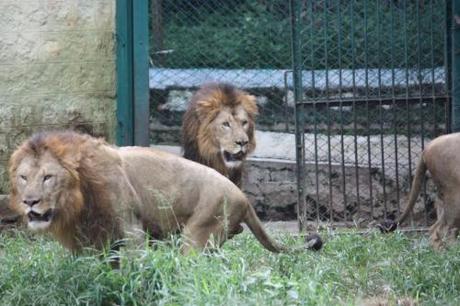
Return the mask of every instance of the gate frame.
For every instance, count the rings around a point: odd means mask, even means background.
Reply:
[[[450,53],[450,67],[448,67],[449,77],[451,80],[451,95],[452,99],[451,108],[451,132],[460,132],[460,1],[453,0],[449,1],[447,0],[447,10],[451,10],[452,19],[447,21],[447,26],[451,31],[451,46],[450,50],[447,50],[447,54],[448,58]]]
[[[294,0],[290,0],[289,2],[291,21],[291,41],[292,63],[292,69],[294,90],[295,130],[296,156],[297,182],[297,214],[299,231],[300,233],[304,231],[306,227],[306,197],[304,188],[305,184],[305,156],[304,135],[303,131],[304,127],[304,105],[302,102],[303,97],[302,82],[301,56],[300,35],[298,27],[300,16],[300,1]]]
[[[291,42],[292,64],[295,122],[296,164],[297,176],[297,214],[299,230],[300,234],[307,229],[307,208],[305,188],[306,181],[305,166],[305,136],[304,132],[305,124],[305,105],[302,81],[302,67],[301,40],[299,27],[301,15],[301,0],[290,0],[289,4],[291,24]],[[445,28],[446,32],[445,51],[445,74],[447,91],[448,107],[448,111],[451,115],[446,117],[446,133],[456,132],[460,132],[460,1],[454,0],[445,0],[445,11],[446,23]],[[316,107],[317,101],[312,101],[313,107]]]

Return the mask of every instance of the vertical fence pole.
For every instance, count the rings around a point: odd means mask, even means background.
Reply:
[[[133,78],[131,66],[132,52],[132,10],[131,1],[127,0],[116,0],[116,36],[117,40],[116,51],[116,56],[117,60],[116,64],[117,74],[117,115],[116,140],[118,145],[122,146],[134,144],[133,106],[132,100],[133,94]]]
[[[460,1],[456,0],[452,0],[452,49],[451,53],[452,59],[452,131],[456,132],[460,131]]]
[[[452,90],[451,92],[452,86],[452,37],[451,33],[452,27],[452,1],[451,0],[447,0],[445,4],[444,18],[445,22],[444,29],[445,30],[444,37],[444,53],[445,85],[444,89],[448,97],[449,97],[445,103],[445,115],[444,113],[446,124],[444,133],[450,133],[453,127],[452,122]]]
[[[148,0],[116,0],[117,62],[117,145],[140,145],[147,146],[149,143],[149,86],[148,27]]]
[[[290,0],[291,32],[291,42],[293,73],[294,90],[295,112],[295,128],[296,154],[297,176],[297,193],[298,197],[297,202],[297,212],[300,232],[305,231],[306,213],[305,184],[305,157],[304,134],[304,111],[302,83],[301,44],[299,31],[300,17],[300,1],[296,0]]]
[[[148,146],[150,142],[149,137],[149,31],[148,27],[149,23],[149,9],[148,0],[132,0],[133,11],[133,24],[132,28],[133,32],[133,71],[134,81],[133,85],[134,101],[134,145]]]

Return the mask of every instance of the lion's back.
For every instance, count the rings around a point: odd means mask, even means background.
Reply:
[[[439,181],[443,181],[443,184],[451,184],[456,185],[460,184],[460,157],[457,152],[460,152],[460,133],[453,133],[440,136],[432,140],[427,146],[423,153],[423,157],[431,174]]]
[[[186,189],[193,193],[197,193],[202,190],[208,191],[213,189],[217,192],[222,191],[229,191],[233,193],[242,193],[228,178],[211,168],[190,160],[178,156],[174,154],[151,148],[135,147],[121,147],[119,152],[123,162],[125,170],[130,177],[142,178],[143,184],[172,192],[183,193],[183,189]]]

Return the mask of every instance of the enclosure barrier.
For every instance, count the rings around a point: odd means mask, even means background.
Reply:
[[[173,1],[151,0],[151,30],[150,51],[151,61],[150,80],[152,116],[151,121],[151,139],[153,143],[170,144],[179,142],[179,128],[186,105],[194,91],[205,82],[214,81],[231,83],[257,96],[260,114],[257,122],[259,130],[286,132],[286,128],[294,129],[294,118],[285,116],[286,94],[284,90],[284,72],[291,69],[290,27],[289,16],[289,2],[282,0],[267,1],[253,0],[236,1],[212,0],[185,0]]]
[[[309,219],[319,222],[342,222],[348,225],[368,224],[370,220],[395,219],[400,213],[411,184],[412,175],[416,163],[425,145],[431,139],[450,130],[449,49],[449,27],[450,14],[448,2],[436,0],[422,1],[305,1],[291,0],[294,91],[296,100],[296,127],[298,173],[299,213],[300,229],[304,228]],[[420,205],[416,209],[416,222],[420,225],[427,225],[433,217],[434,187],[428,182],[425,186]]]
[[[155,143],[179,143],[179,130],[187,102],[199,85],[211,80],[231,83],[257,96],[260,113],[257,120],[257,130],[295,133],[296,149],[298,215],[301,229],[311,223],[368,226],[371,221],[398,217],[405,203],[416,163],[425,145],[433,138],[451,130],[451,55],[452,1],[446,0],[314,0],[289,0],[173,1],[151,0],[151,60],[150,79],[151,101],[151,141]],[[430,223],[435,214],[433,207],[436,192],[429,179],[416,206],[414,224],[424,226]]]

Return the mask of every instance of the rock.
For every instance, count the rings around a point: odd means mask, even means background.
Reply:
[[[167,111],[185,112],[192,97],[194,93],[193,91],[187,90],[171,90],[168,95],[166,103],[159,105],[158,108],[160,111],[169,110]]]

